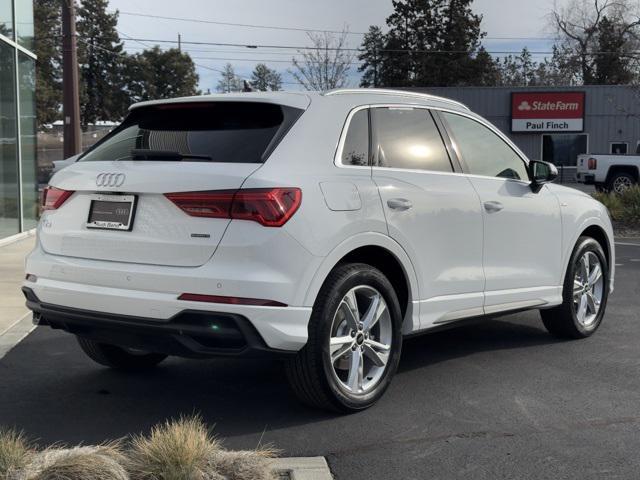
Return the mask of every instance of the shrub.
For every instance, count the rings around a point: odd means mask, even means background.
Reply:
[[[627,226],[632,227],[636,227],[640,226],[640,186],[632,186],[621,194],[599,192],[594,194],[594,198],[604,204],[609,211],[612,220],[623,223]]]
[[[76,447],[71,449],[49,448],[34,456],[32,461],[19,475],[15,476],[15,480],[129,480],[128,474],[123,466],[124,458],[117,443],[98,446]]]
[[[199,417],[182,417],[176,421],[169,421],[161,425],[155,426],[148,437],[140,436],[133,438],[129,458],[129,469],[131,476],[134,480],[209,480],[217,477],[208,475],[208,460],[219,446]]]
[[[0,430],[0,478],[4,479],[8,478],[27,464],[32,452],[25,439],[22,433],[12,430]]]
[[[261,448],[254,451],[229,451],[221,449],[214,452],[210,459],[210,469],[222,475],[223,478],[230,480],[272,480],[278,478],[271,468],[271,461],[276,455],[278,451],[268,448]]]

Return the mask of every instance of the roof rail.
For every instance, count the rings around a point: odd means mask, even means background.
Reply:
[[[404,90],[383,89],[375,88],[357,88],[355,89],[343,88],[341,89],[334,89],[325,92],[321,95],[328,96],[346,94],[363,94],[386,95],[401,96],[411,98],[417,98],[425,100],[433,100],[456,105],[470,111],[468,106],[460,102],[447,98],[429,94]]]

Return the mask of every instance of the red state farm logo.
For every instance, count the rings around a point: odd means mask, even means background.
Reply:
[[[523,100],[517,108],[520,111],[528,111],[532,109],[532,108],[528,101],[524,100]]]

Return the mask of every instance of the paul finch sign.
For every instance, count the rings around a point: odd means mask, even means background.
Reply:
[[[582,132],[584,128],[585,100],[585,92],[513,92],[511,99],[512,119],[511,132]]]

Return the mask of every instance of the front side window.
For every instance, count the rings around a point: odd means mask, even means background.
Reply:
[[[302,111],[289,107],[265,103],[239,102],[196,102],[181,104],[164,104],[134,109],[121,125],[81,157],[80,161],[104,161],[131,160],[140,156],[165,158],[169,155],[184,160],[236,163],[263,163],[270,149],[298,118]]]
[[[358,111],[353,115],[349,124],[348,129],[343,146],[341,159],[343,165],[367,166],[369,163],[369,129],[368,110],[364,109]]]
[[[477,121],[460,115],[443,112],[442,115],[448,124],[448,129],[452,135],[456,150],[464,161],[470,174],[494,177],[507,178],[528,181],[529,176],[524,162],[509,145],[491,130]]]
[[[451,172],[452,168],[447,152],[439,132],[429,111],[425,109],[415,108],[389,108],[372,108],[373,122],[375,127],[377,142],[377,166],[382,167],[436,171]]]

